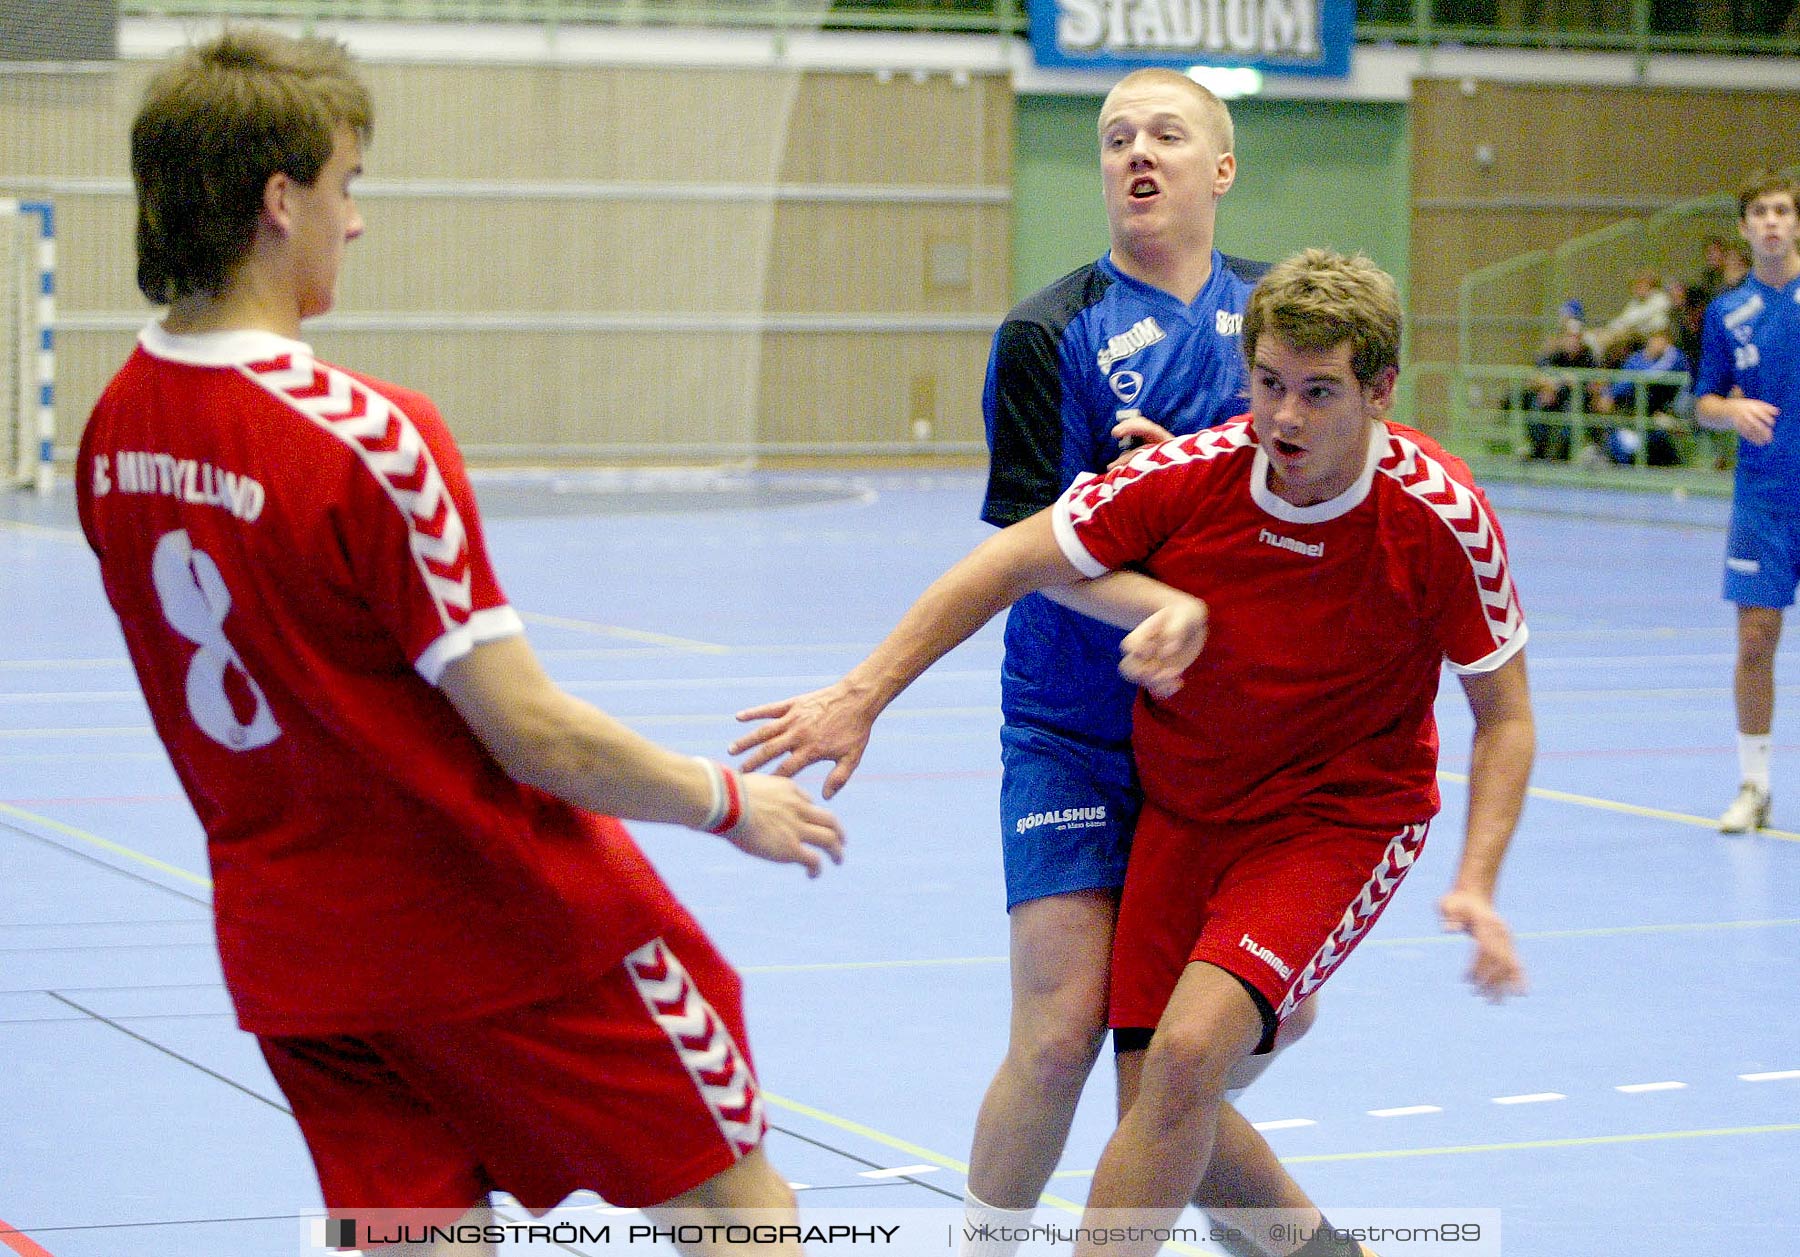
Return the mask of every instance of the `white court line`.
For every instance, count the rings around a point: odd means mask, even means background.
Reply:
[[[1253,1123],[1254,1129],[1260,1132],[1302,1128],[1317,1125],[1315,1119],[1295,1118]]]
[[[85,544],[85,539],[79,529],[60,528],[29,523],[25,522],[0,519],[0,531],[16,531],[29,536],[40,537],[47,539]]]
[[[1800,1069],[1741,1074],[1737,1076],[1742,1080],[1748,1082],[1763,1082],[1796,1079],[1800,1079]]]
[[[1562,1093],[1550,1092],[1541,1092],[1498,1097],[1494,1097],[1491,1102],[1495,1104],[1506,1105],[1513,1105],[1552,1102],[1564,1100],[1568,1097]]]
[[[1687,1088],[1687,1083],[1678,1081],[1660,1081],[1656,1082],[1616,1085],[1614,1089],[1619,1092],[1629,1094],[1679,1090]]]
[[[917,1175],[936,1172],[943,1167],[927,1164],[916,1164],[908,1166],[862,1171],[858,1176],[867,1179],[875,1180]]]
[[[1384,1118],[1441,1113],[1443,1109],[1439,1106],[1427,1104],[1416,1105],[1377,1109],[1367,1111],[1367,1115]]]
[[[730,648],[720,644],[647,631],[631,629],[582,619],[550,615],[536,612],[519,611],[520,618],[526,622],[644,643],[700,653],[717,654],[728,653]]]
[[[70,738],[136,736],[153,734],[154,730],[150,725],[130,726],[103,726],[47,728],[0,729],[0,738],[66,737]]]
[[[838,674],[814,674],[797,676],[744,676],[612,679],[583,682],[560,682],[561,688],[572,692],[633,691],[671,691],[713,689],[724,687],[765,687],[771,690],[814,689],[833,683],[838,679]],[[997,680],[1000,674],[998,667],[975,670],[927,671],[909,689],[929,680],[962,682]]]
[[[72,669],[124,668],[129,666],[129,659],[124,656],[98,658],[34,659],[0,660],[0,671],[40,671],[56,669]]]

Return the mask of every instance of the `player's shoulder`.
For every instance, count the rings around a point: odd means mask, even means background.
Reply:
[[[1707,305],[1707,316],[1724,320],[1741,311],[1760,311],[1765,305],[1762,286],[1747,278],[1742,283],[1721,292]]]
[[[1059,334],[1085,310],[1099,303],[1113,284],[1113,279],[1096,260],[1074,270],[1027,296],[1008,312],[1005,322],[1033,324]]]
[[[1232,466],[1235,460],[1253,460],[1257,444],[1250,416],[1243,415],[1144,450],[1141,455],[1151,465],[1183,465],[1213,473]]]
[[[1253,287],[1271,269],[1271,263],[1244,258],[1220,252],[1219,256],[1224,269],[1229,275],[1245,288]]]
[[[1445,448],[1430,434],[1410,426],[1390,420],[1386,422],[1386,437],[1390,457],[1410,456],[1416,460],[1425,460],[1435,464],[1459,482],[1473,488],[1475,484],[1473,473],[1465,461]]]
[[[1486,544],[1482,539],[1500,528],[1491,503],[1464,460],[1447,450],[1427,433],[1389,420],[1385,437],[1386,445],[1377,461],[1378,470],[1396,495],[1414,507],[1413,517],[1434,532],[1443,529],[1465,547]]]

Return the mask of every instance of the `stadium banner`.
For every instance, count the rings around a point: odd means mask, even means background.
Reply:
[[[1354,34],[1355,0],[1028,0],[1029,32],[1037,64],[1046,67],[1127,71],[1156,64],[1181,69],[1196,65],[1253,68],[1266,73],[1348,76]]]

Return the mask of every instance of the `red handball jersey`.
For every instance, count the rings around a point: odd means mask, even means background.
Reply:
[[[349,1033],[478,1015],[561,993],[657,934],[674,901],[624,829],[511,780],[434,685],[446,666],[479,643],[522,631],[491,570],[472,493],[453,440],[428,397],[317,362],[306,345],[258,331],[175,337],[152,325],[98,403],[82,438],[77,483],[80,514],[160,737],[207,834],[219,952],[242,1027],[261,1034]]]
[[[1127,565],[1204,599],[1210,608],[1209,640],[1180,691],[1165,701],[1140,693],[1132,731],[1145,795],[1163,809],[1199,822],[1249,821],[1298,812],[1346,826],[1394,831],[1434,815],[1439,806],[1434,706],[1442,662],[1461,674],[1495,670],[1523,646],[1527,636],[1498,524],[1465,467],[1422,433],[1394,424],[1376,425],[1362,476],[1339,498],[1307,507],[1291,506],[1268,489],[1268,460],[1245,418],[1148,449],[1104,477],[1076,483],[1053,508],[1056,534],[1067,558],[1090,577]]]

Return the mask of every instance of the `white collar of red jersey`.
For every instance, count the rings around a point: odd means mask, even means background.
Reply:
[[[230,366],[269,359],[285,353],[297,353],[311,358],[310,346],[264,330],[246,329],[187,335],[170,334],[159,321],[153,321],[140,332],[138,339],[144,349],[157,358],[197,366]]]
[[[1341,517],[1360,504],[1369,494],[1378,465],[1388,443],[1388,429],[1384,421],[1376,420],[1371,433],[1363,469],[1357,480],[1341,494],[1326,501],[1303,507],[1291,504],[1276,495],[1269,486],[1269,460],[1260,442],[1255,451],[1250,486],[1253,499],[1260,508],[1276,518],[1288,523],[1320,523]]]

